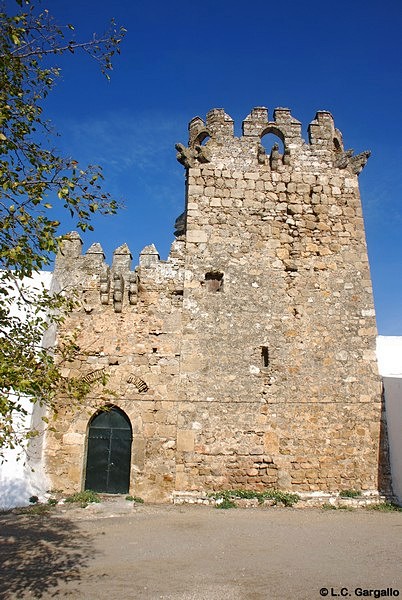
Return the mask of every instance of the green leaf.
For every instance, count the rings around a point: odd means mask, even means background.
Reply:
[[[42,11],[39,0],[16,0],[17,14],[7,14],[2,7],[0,23],[0,190],[1,194],[0,213],[1,228],[0,249],[0,449],[18,446],[24,439],[15,426],[18,415],[25,414],[19,399],[27,396],[49,410],[44,422],[66,405],[80,406],[88,393],[88,385],[73,378],[65,381],[60,369],[85,351],[76,347],[73,339],[64,339],[60,333],[57,347],[41,348],[42,338],[49,325],[59,326],[75,307],[74,299],[43,291],[35,294],[23,285],[23,278],[49,265],[58,247],[60,221],[51,218],[52,198],[57,196],[67,219],[71,213],[78,228],[92,230],[91,218],[93,213],[109,214],[116,210],[116,202],[98,186],[102,176],[98,167],[78,168],[78,163],[54,151],[51,126],[46,119],[46,100],[61,69],[49,66],[49,56],[85,52],[97,61],[102,71],[111,67],[110,59],[118,44],[114,28],[100,37],[96,35],[85,43],[79,44],[73,40],[66,42],[64,38],[66,29],[74,31],[73,25],[59,26],[47,9]],[[15,316],[12,309],[14,301],[25,318]],[[11,388],[16,396],[8,395]]]

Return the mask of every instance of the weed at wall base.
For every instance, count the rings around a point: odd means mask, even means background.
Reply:
[[[276,490],[268,490],[261,492],[250,490],[224,490],[222,491],[209,493],[208,496],[216,501],[216,508],[232,508],[236,507],[236,500],[243,499],[257,499],[259,504],[263,504],[265,500],[272,500],[274,505],[280,504],[284,506],[291,507],[300,500],[298,494]]]

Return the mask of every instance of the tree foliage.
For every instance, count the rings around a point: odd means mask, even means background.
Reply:
[[[44,114],[44,101],[60,75],[56,59],[64,54],[86,53],[98,63],[103,74],[109,79],[113,56],[118,52],[125,29],[117,28],[113,21],[104,35],[95,35],[88,41],[77,41],[73,25],[59,26],[46,9],[42,10],[35,0],[16,0],[16,14],[7,14],[3,6],[0,10],[0,336],[0,448],[12,446],[20,441],[15,425],[18,415],[25,413],[20,400],[27,397],[56,409],[57,391],[61,389],[78,400],[88,392],[88,386],[76,380],[64,380],[60,365],[73,359],[78,350],[73,339],[65,340],[55,348],[42,346],[42,338],[52,325],[60,323],[75,303],[61,293],[51,294],[44,290],[33,293],[25,283],[28,277],[49,265],[62,239],[59,232],[60,222],[54,218],[54,206],[74,218],[74,227],[83,231],[92,230],[91,219],[95,213],[114,214],[118,203],[100,187],[103,177],[100,167],[91,166],[83,168],[73,159],[62,156],[51,146],[54,133]]]

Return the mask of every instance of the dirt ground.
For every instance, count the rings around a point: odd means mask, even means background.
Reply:
[[[46,516],[5,514],[0,516],[0,599],[59,598],[98,600],[130,599],[147,600],[315,600],[324,597],[382,597],[376,590],[386,590],[387,597],[402,597],[402,512],[382,513],[360,509],[355,511],[288,508],[265,508],[219,510],[202,506],[157,506],[135,505],[123,501],[114,505],[67,509],[57,508]]]

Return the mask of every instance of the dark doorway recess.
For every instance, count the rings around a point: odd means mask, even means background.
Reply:
[[[89,426],[88,438],[85,489],[112,494],[124,494],[129,492],[132,433],[130,421],[125,413],[117,407],[113,407],[107,410],[97,413],[92,419]]]

